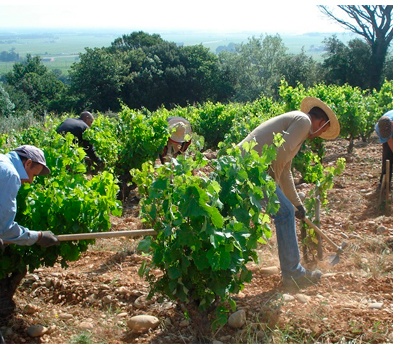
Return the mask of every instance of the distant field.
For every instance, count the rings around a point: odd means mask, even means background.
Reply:
[[[59,69],[66,75],[72,63],[77,61],[79,53],[85,52],[85,48],[108,47],[117,38],[130,33],[119,30],[52,30],[37,31],[10,31],[0,30],[0,52],[4,51],[8,52],[13,49],[24,59],[27,53],[41,56],[45,65],[50,69]],[[171,32],[159,33],[164,40],[175,42],[182,45],[191,45],[202,44],[213,52],[220,46],[226,46],[231,43],[246,43],[252,36],[259,37],[262,33],[218,33],[196,32]],[[316,59],[320,58],[321,53],[320,48],[324,39],[333,35],[333,33],[312,33],[304,35],[280,35],[289,53],[299,53],[303,47],[307,54]],[[11,70],[14,62],[0,62],[0,75]],[[347,41],[351,38],[351,34],[338,33],[338,40]],[[264,33],[270,35],[275,35],[275,33]]]

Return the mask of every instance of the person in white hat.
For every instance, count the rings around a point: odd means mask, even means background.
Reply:
[[[322,274],[320,270],[308,271],[300,263],[300,257],[296,232],[295,217],[303,219],[306,213],[295,187],[291,170],[292,160],[298,152],[305,140],[317,137],[330,140],[336,138],[340,132],[340,126],[337,118],[332,110],[319,99],[312,97],[305,97],[301,103],[300,110],[286,113],[269,119],[258,126],[244,139],[237,145],[242,148],[243,143],[255,140],[258,144],[253,148],[261,154],[263,146],[273,144],[274,134],[281,133],[285,143],[278,149],[276,159],[272,162],[269,172],[276,182],[276,191],[280,204],[279,210],[273,217],[276,229],[278,248],[283,284],[287,287],[297,286],[302,287],[318,282]]]
[[[192,134],[192,130],[189,121],[182,117],[173,116],[167,119],[169,130],[171,134],[163,151],[159,156],[160,160],[162,164],[174,157],[185,152],[191,143]]]
[[[22,183],[32,183],[35,176],[50,174],[50,170],[47,166],[44,154],[42,150],[32,145],[23,145],[6,154],[0,154],[0,245],[3,246],[3,243],[21,245],[30,245],[37,244],[44,247],[48,247],[54,245],[59,244],[57,237],[49,231],[34,231],[24,227],[15,222],[15,218],[17,210],[17,195]]]

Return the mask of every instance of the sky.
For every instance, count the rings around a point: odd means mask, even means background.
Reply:
[[[197,4],[190,0],[111,0],[94,2],[83,0],[72,0],[61,2],[54,0],[0,0],[0,29],[17,28],[119,28],[124,29],[150,31],[189,30],[199,31],[232,32],[254,31],[271,34],[291,33],[298,34],[309,32],[342,32],[346,29],[321,14],[316,5],[319,1],[304,1],[282,0],[278,1],[264,0],[200,0]]]

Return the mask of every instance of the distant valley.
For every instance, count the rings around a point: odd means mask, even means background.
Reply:
[[[116,38],[132,33],[133,31],[117,29],[81,29],[62,29],[9,30],[1,29],[0,34],[0,52],[13,52],[24,58],[28,54],[41,56],[45,65],[52,69],[59,69],[65,74],[73,62],[79,59],[79,54],[85,52],[85,48],[108,47]],[[273,36],[279,34],[284,44],[288,49],[288,53],[300,53],[303,48],[306,54],[318,60],[323,53],[323,40],[335,35],[342,41],[346,42],[355,36],[351,33],[316,33],[292,34],[242,32],[226,33],[215,33],[204,31],[167,31],[153,32],[145,31],[150,34],[158,34],[165,40],[186,46],[201,44],[215,53],[241,43],[246,43],[249,38],[269,35]],[[0,75],[12,69],[14,62],[0,62]]]

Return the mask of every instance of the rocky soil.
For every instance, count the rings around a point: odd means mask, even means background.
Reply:
[[[309,261],[303,263],[312,268],[317,267],[325,273],[320,283],[302,290],[286,291],[281,284],[275,234],[268,244],[259,247],[260,262],[250,266],[255,277],[236,298],[238,311],[236,319],[204,339],[200,335],[202,327],[199,321],[189,317],[186,311],[173,302],[158,297],[147,301],[148,285],[137,273],[144,258],[136,252],[138,239],[126,238],[99,239],[80,259],[64,270],[59,266],[40,269],[25,277],[15,296],[17,311],[10,319],[0,320],[0,328],[7,344],[87,344],[92,343],[115,344],[169,344],[212,343],[217,344],[260,343],[316,343],[393,344],[393,216],[392,193],[387,201],[379,204],[378,184],[381,162],[381,146],[373,139],[367,143],[358,141],[351,157],[346,153],[347,141],[341,140],[327,143],[326,165],[340,157],[346,157],[347,163],[344,173],[335,179],[334,188],[329,191],[328,211],[321,214],[321,228],[338,246],[345,240],[348,244],[337,265],[331,266],[328,258],[335,252],[326,242],[322,242],[323,258],[318,259],[314,250],[308,253]],[[136,199],[132,198],[126,202],[123,218],[113,218],[113,230],[141,229]],[[156,323],[147,323],[144,328],[133,330],[133,316],[151,315]],[[300,190],[307,193],[307,186],[300,186]]]

